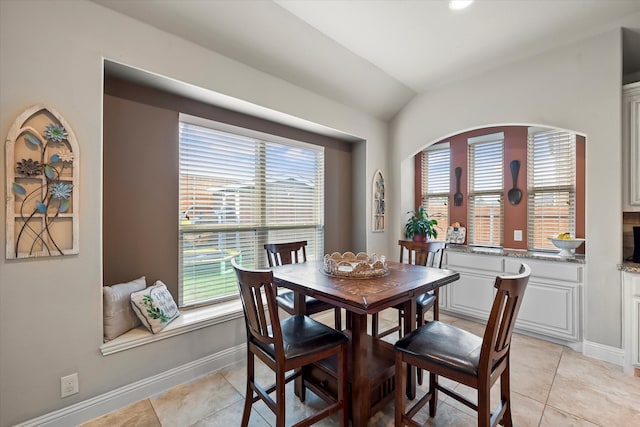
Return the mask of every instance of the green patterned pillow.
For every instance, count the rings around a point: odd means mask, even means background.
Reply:
[[[131,304],[134,311],[145,327],[155,334],[159,332],[163,329],[173,320],[179,316],[178,308],[172,296],[164,283],[158,280],[155,284],[141,291],[132,293],[131,296]]]

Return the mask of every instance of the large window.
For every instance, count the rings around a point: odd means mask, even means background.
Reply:
[[[439,238],[444,239],[446,230],[449,223],[449,209],[448,204],[450,189],[450,150],[449,143],[442,143],[428,147],[422,153],[422,184],[423,194],[422,203],[429,216],[437,220],[437,230],[439,234]]]
[[[556,249],[548,239],[562,233],[568,232],[575,236],[576,173],[576,135],[565,131],[530,128],[528,139],[528,245],[530,250],[543,249]]]
[[[180,215],[179,238],[180,249],[179,272],[179,305],[186,306],[222,300],[237,296],[237,284],[230,260],[236,256],[244,266],[259,268],[266,266],[266,257],[263,247],[264,243],[300,240],[308,240],[307,255],[312,260],[323,254],[324,230],[324,149],[320,147],[187,116],[181,114],[180,133],[180,176],[179,191]]]
[[[469,209],[468,242],[472,245],[495,247],[502,247],[503,225],[503,155],[504,133],[496,133],[468,139],[469,201]]]

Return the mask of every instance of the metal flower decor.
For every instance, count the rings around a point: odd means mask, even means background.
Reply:
[[[25,140],[32,150],[36,149],[40,156],[40,160],[24,159],[16,162],[16,178],[32,178],[44,176],[43,184],[28,189],[18,182],[12,182],[12,189],[16,196],[21,199],[19,213],[22,223],[15,240],[15,256],[18,257],[20,242],[28,230],[33,239],[30,246],[29,255],[33,254],[34,248],[41,246],[48,255],[63,255],[63,251],[59,246],[51,233],[51,228],[55,219],[69,210],[73,188],[73,184],[62,179],[66,168],[73,168],[73,153],[66,149],[67,132],[63,126],[53,123],[45,127],[41,136],[32,128],[22,133]],[[40,229],[32,227],[31,221],[39,214],[44,217],[44,227]],[[26,208],[27,203],[35,198],[34,209]]]

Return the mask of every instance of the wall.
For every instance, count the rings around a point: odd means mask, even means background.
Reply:
[[[102,342],[101,294],[102,274],[102,86],[103,58],[108,58],[330,127],[366,140],[366,150],[360,145],[357,151],[367,157],[355,167],[357,184],[367,182],[367,189],[355,188],[358,192],[354,199],[366,201],[362,206],[352,208],[361,226],[353,242],[365,242],[368,250],[384,251],[388,248],[385,236],[372,238],[370,231],[370,182],[376,169],[387,170],[387,125],[345,106],[106,9],[89,1],[0,1],[0,135],[6,135],[12,122],[26,108],[36,103],[47,103],[62,114],[73,128],[79,143],[82,166],[80,180],[80,255],[62,258],[8,261],[0,256],[0,426],[5,427],[93,397],[133,382],[221,351],[245,341],[241,319],[213,326],[105,357],[98,350]],[[80,394],[60,399],[60,376],[79,372]],[[0,222],[5,223],[5,210],[1,208]],[[5,241],[4,226],[0,240]]]
[[[577,131],[586,135],[586,238],[594,243],[587,248],[586,281],[584,297],[586,340],[612,347],[621,347],[621,313],[620,276],[617,266],[621,258],[621,234],[615,230],[621,230],[621,182],[619,175],[621,156],[621,33],[617,30],[599,35],[455,84],[417,96],[394,119],[391,128],[391,141],[394,147],[392,179],[400,180],[402,192],[392,198],[392,202],[410,210],[413,196],[413,155],[427,145],[463,131],[492,125],[513,124],[537,124]],[[628,19],[640,23],[640,14]]]

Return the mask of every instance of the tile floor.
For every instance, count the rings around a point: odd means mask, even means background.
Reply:
[[[530,426],[640,426],[640,378],[623,374],[619,367],[583,356],[566,347],[522,335],[515,334],[512,340],[512,410],[515,427]],[[219,426],[230,427],[240,425],[244,397],[245,366],[242,361],[232,366],[190,383],[177,386],[158,396],[135,403],[127,407],[86,422],[81,427],[133,426],[138,427],[208,427]],[[429,419],[427,406],[419,413],[418,421],[430,426],[476,426],[475,412],[440,393],[437,417]],[[325,403],[308,391],[306,403],[299,402],[290,387],[287,392],[287,426],[307,416]],[[275,426],[275,418],[263,402],[254,404],[249,426]],[[378,427],[393,426],[393,401],[373,416],[368,425]],[[482,336],[484,326],[478,323],[443,315],[441,319]],[[260,382],[265,385],[272,382],[271,370],[257,363]],[[381,316],[381,329],[386,328],[398,315],[389,310]],[[458,384],[455,389],[468,397],[473,396],[474,391]],[[337,417],[324,420],[319,426],[337,426]],[[492,388],[492,403],[499,399],[499,385]],[[321,315],[318,319],[332,325],[331,314]],[[424,385],[419,387],[419,396],[427,390]]]

